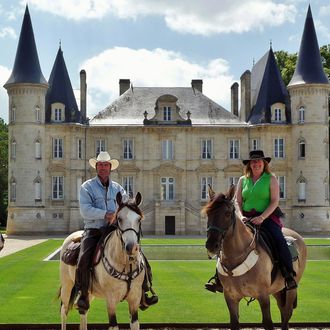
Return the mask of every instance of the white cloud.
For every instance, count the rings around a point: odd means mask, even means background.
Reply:
[[[39,9],[44,11],[78,21],[88,19],[100,19],[109,14],[114,15],[122,19],[137,19],[141,16],[154,15],[163,17],[169,28],[180,33],[186,33],[198,35],[208,35],[233,32],[240,33],[256,29],[262,29],[266,26],[277,26],[287,22],[294,22],[297,11],[293,4],[278,3],[270,0],[225,0],[220,1],[216,0],[182,0],[178,1],[166,0],[96,0],[59,0],[55,1],[51,0],[30,0],[30,4]]]
[[[5,89],[2,87],[6,82],[10,76],[11,72],[12,71],[5,67],[0,65],[0,118],[4,119],[5,122],[9,121],[8,120],[8,96]]]
[[[153,50],[141,49],[136,50],[122,47],[115,48],[106,50],[97,56],[89,59],[82,63],[81,68],[86,70],[89,95],[88,102],[89,116],[92,116],[102,109],[119,96],[119,79],[130,79],[134,86],[143,87],[148,86],[157,87],[163,87],[167,86],[176,87],[190,87],[192,79],[203,79],[203,93],[228,109],[230,97],[230,86],[233,81],[233,77],[229,72],[229,65],[224,59],[215,59],[211,61],[205,66],[190,62],[179,53],[158,48]],[[108,103],[104,103],[104,100],[108,100]]]
[[[0,28],[0,38],[4,38],[8,36],[9,37],[16,39],[17,37],[16,33],[14,29],[10,27],[2,27],[4,28]]]

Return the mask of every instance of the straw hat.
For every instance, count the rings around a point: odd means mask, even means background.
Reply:
[[[111,158],[108,152],[104,151],[101,151],[97,157],[97,158],[92,157],[94,158],[89,159],[89,163],[92,168],[96,168],[96,164],[99,162],[109,162],[111,165],[111,170],[115,170],[119,165],[119,161],[116,159],[111,159]]]

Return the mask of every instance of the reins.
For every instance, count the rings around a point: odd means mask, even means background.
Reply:
[[[115,278],[127,282],[127,290],[125,295],[122,300],[125,300],[129,293],[131,288],[131,284],[134,279],[142,272],[144,268],[144,264],[142,262],[138,262],[136,259],[131,256],[128,256],[129,271],[125,273],[126,263],[122,271],[117,270],[114,266],[113,267],[105,254],[105,248],[109,241],[112,237],[115,232],[117,234],[121,242],[122,250],[125,250],[125,244],[122,237],[125,232],[132,231],[136,234],[137,238],[137,242],[140,243],[140,238],[142,234],[141,221],[139,221],[139,230],[137,231],[132,227],[124,229],[121,228],[118,219],[115,223],[116,230],[107,235],[103,243],[102,252],[102,258],[101,258],[104,268],[109,275]],[[137,267],[134,271],[133,269],[133,264],[136,263]],[[130,207],[129,208],[135,212],[137,211]]]

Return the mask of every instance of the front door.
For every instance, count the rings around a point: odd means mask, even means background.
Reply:
[[[175,235],[175,216],[165,216],[165,235]]]

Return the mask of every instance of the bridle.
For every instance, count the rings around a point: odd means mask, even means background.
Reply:
[[[116,212],[116,221],[113,225],[116,229],[109,234],[105,239],[103,245],[102,252],[102,256],[101,260],[105,269],[109,275],[117,279],[125,281],[127,284],[127,291],[122,301],[126,298],[130,290],[131,286],[131,282],[142,272],[145,267],[143,262],[139,262],[137,259],[130,255],[128,257],[129,271],[125,273],[126,264],[122,271],[118,271],[115,267],[113,267],[108,259],[105,254],[105,247],[107,243],[114,233],[117,233],[121,241],[122,246],[122,250],[125,250],[125,243],[123,240],[123,234],[127,232],[132,231],[136,234],[137,238],[137,242],[140,243],[140,238],[142,234],[141,223],[141,219],[139,219],[139,227],[138,231],[132,227],[127,228],[123,230],[120,225],[120,219],[118,219],[118,212]],[[132,211],[136,212],[136,210],[128,204],[122,207],[121,209],[126,206]],[[133,264],[137,262],[137,266],[135,270],[133,270]]]

